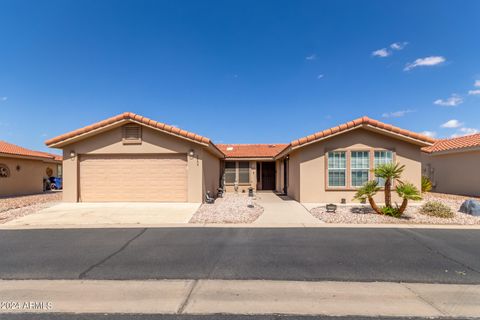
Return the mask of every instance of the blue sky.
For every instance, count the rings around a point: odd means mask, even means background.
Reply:
[[[232,1],[42,1],[2,0],[0,7],[0,139],[34,149],[47,150],[43,143],[47,139],[125,111],[130,111],[207,136],[219,143],[265,143],[286,142],[364,115],[414,131],[427,131],[439,137],[470,133],[480,129],[480,80],[480,42],[480,1]]]

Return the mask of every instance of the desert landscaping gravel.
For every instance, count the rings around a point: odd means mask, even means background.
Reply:
[[[214,204],[202,204],[193,216],[189,222],[192,223],[250,223],[254,221],[263,213],[264,209],[260,206],[251,198],[244,194],[226,193],[223,198],[217,198]],[[253,205],[253,207],[249,207],[249,203]]]
[[[480,224],[480,217],[477,217],[462,213],[458,211],[464,200],[472,198],[453,195],[433,193],[428,193],[423,196],[423,202],[432,201],[438,201],[452,208],[455,214],[453,218],[441,218],[424,215],[419,213],[420,205],[416,204],[409,205],[403,216],[399,218],[376,214],[368,204],[355,206],[347,205],[338,205],[336,213],[327,213],[324,206],[313,208],[310,213],[315,217],[327,223],[347,223],[358,224],[375,223],[379,224],[383,223],[390,224],[448,224],[471,225]]]
[[[42,209],[47,208],[61,201],[62,196],[62,192],[57,191],[51,192],[33,195],[10,197],[4,197],[0,198],[0,224],[5,223],[8,221],[30,214],[35,213]]]

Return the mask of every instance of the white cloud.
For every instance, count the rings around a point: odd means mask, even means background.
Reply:
[[[433,102],[436,105],[453,107],[463,103],[463,98],[455,94],[452,95],[452,96],[446,99],[438,99]]]
[[[434,66],[442,63],[446,61],[445,57],[439,56],[429,56],[431,57],[420,58],[411,63],[407,63],[404,69],[404,71],[408,71],[414,68],[424,66]]]
[[[480,89],[476,89],[478,90],[469,90],[468,93],[470,95],[480,95]]]
[[[319,74],[317,77],[317,79],[321,79],[325,77],[324,76],[323,74]]]
[[[406,114],[414,112],[415,111],[411,110],[407,109],[408,110],[401,110],[393,112],[385,113],[382,114],[382,117],[387,118],[396,118],[405,116]]]
[[[307,60],[316,60],[317,57],[316,54],[312,54],[306,57],[304,58]]]
[[[462,126],[464,124],[455,119],[451,119],[453,120],[450,120],[441,125],[442,128],[457,128]]]
[[[387,48],[383,48],[372,52],[372,55],[375,56],[385,58],[383,57],[387,57],[392,54],[391,53],[391,52],[386,49]]]
[[[474,128],[469,128],[463,127],[459,129],[459,131],[451,135],[452,138],[458,137],[475,134],[480,132],[479,130]]]
[[[408,42],[395,42],[390,45],[390,48],[396,50],[401,50],[405,48],[408,44]]]
[[[480,87],[480,80],[476,80],[474,84],[475,87]]]
[[[2,97],[0,97],[0,101],[7,101],[8,99],[8,97],[4,96]]]
[[[421,133],[421,134],[426,136],[434,138],[435,136],[436,138],[437,133],[433,131],[424,131],[422,132]]]

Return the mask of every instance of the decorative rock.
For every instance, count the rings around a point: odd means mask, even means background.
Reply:
[[[463,213],[469,214],[475,216],[480,216],[480,202],[473,199],[468,199],[470,200],[465,200],[462,204],[459,211]]]

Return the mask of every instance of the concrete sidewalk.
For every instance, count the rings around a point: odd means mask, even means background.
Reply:
[[[238,280],[172,280],[150,281],[95,281],[65,280],[2,280],[0,284],[0,296],[2,300],[10,302],[9,307],[0,309],[0,313],[51,312],[86,313],[198,314],[283,314],[340,316],[345,315],[368,316],[431,317],[477,317],[480,313],[480,285],[432,284],[377,282],[329,282]]]
[[[264,208],[264,213],[252,224],[257,225],[279,225],[298,224],[303,225],[307,224],[312,225],[323,224],[323,222],[312,216],[302,204],[286,196],[280,196],[272,192],[260,192],[262,191],[256,193],[256,202]]]

